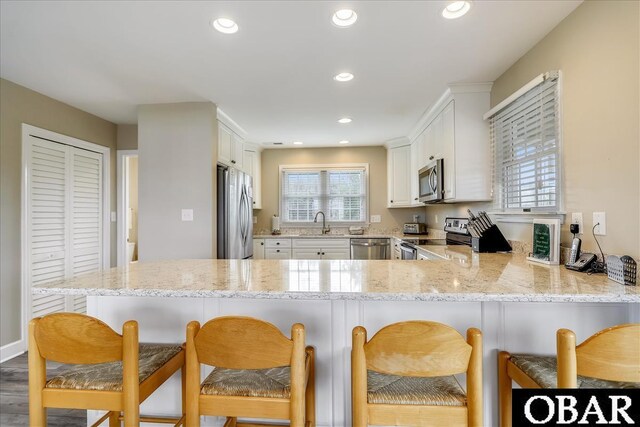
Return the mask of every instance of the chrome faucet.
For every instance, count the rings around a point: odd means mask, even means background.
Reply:
[[[314,223],[317,223],[318,219],[318,215],[322,214],[322,219],[323,217],[322,224],[322,234],[328,234],[330,231],[330,226],[326,226],[325,216],[324,212],[320,211],[318,211],[315,216],[314,219]]]

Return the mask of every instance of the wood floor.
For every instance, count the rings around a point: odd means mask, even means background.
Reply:
[[[0,427],[29,426],[28,415],[28,372],[27,353],[0,364]],[[87,427],[86,411],[82,410],[56,409],[48,409],[48,427]],[[55,374],[58,369],[66,369],[62,365],[49,362],[47,371],[49,376]]]

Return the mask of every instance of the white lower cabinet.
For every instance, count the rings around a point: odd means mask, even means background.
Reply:
[[[291,249],[289,248],[269,248],[265,249],[265,259],[291,259]]]
[[[312,239],[303,238],[305,239],[292,239],[292,259],[332,259],[336,260],[343,259],[350,259],[350,239],[336,239],[332,238]]]
[[[392,255],[392,259],[395,260],[401,260],[401,250],[400,248],[401,240],[397,238],[392,238],[393,251]]]
[[[253,239],[253,259],[264,259],[265,257],[265,239]]]

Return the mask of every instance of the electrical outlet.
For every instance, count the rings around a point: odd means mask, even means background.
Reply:
[[[381,215],[371,215],[371,223],[380,223],[381,221]]]
[[[572,215],[571,223],[574,224],[578,224],[579,226],[579,234],[583,234],[584,233],[584,229],[583,216],[582,212],[573,212]]]
[[[181,214],[181,220],[184,221],[193,221],[193,209],[182,209]]]
[[[594,212],[593,215],[593,225],[595,226],[594,233],[596,235],[606,235],[606,216],[605,212]]]
[[[435,223],[438,224],[439,223],[438,219],[438,215],[436,213],[435,218]]]
[[[253,223],[256,224],[257,224],[258,220],[257,216],[253,216]]]

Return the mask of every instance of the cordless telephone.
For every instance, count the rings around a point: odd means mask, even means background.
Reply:
[[[578,224],[570,224],[570,230],[574,236],[572,243],[570,255],[569,259],[565,266],[568,269],[579,271],[583,271],[590,267],[590,266],[597,258],[595,254],[589,253],[581,253],[581,239],[575,236],[579,232],[579,228]]]

